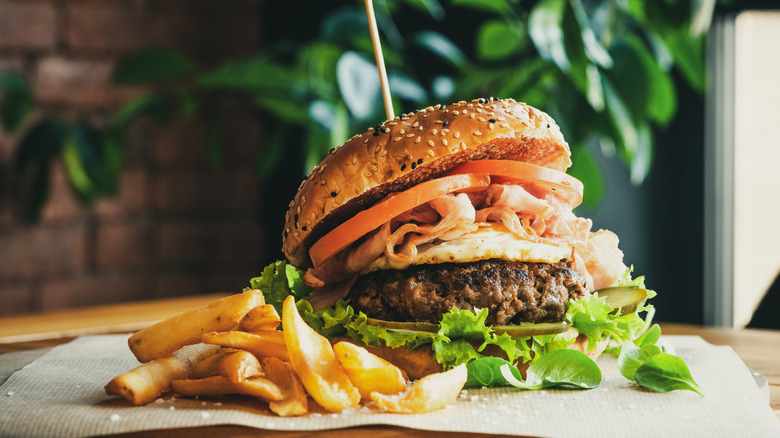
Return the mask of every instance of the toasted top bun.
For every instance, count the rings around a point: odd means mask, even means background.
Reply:
[[[312,265],[307,250],[318,239],[358,211],[372,205],[391,193],[401,191],[427,180],[442,176],[451,169],[467,161],[486,159],[506,159],[527,162],[563,171],[571,165],[570,150],[557,125],[547,113],[511,99],[495,100],[491,98],[460,102],[447,106],[439,105],[399,116],[353,137],[323,160],[302,183],[286,215],[283,237],[283,250],[290,263],[302,269]]]

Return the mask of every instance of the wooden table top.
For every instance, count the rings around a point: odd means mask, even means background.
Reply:
[[[183,311],[203,306],[225,295],[223,294],[204,295],[108,305],[86,308],[0,318],[0,354],[56,346],[81,335],[132,332]],[[736,330],[720,328],[702,327],[678,324],[662,323],[662,332],[666,335],[696,335],[715,345],[729,345],[747,366],[763,374],[769,382],[771,407],[780,419],[780,331],[747,329]],[[366,426],[356,428],[318,432],[320,436],[346,437],[372,435],[376,438],[405,436],[414,437],[472,437],[476,435],[467,433],[440,433],[385,426]],[[250,436],[297,437],[311,434],[303,432],[281,432],[253,429],[240,426],[216,426],[204,428],[177,430],[191,438],[210,437],[216,433],[234,436]],[[136,433],[121,436],[146,437],[179,436],[175,430]]]

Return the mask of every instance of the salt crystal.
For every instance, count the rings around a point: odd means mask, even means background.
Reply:
[[[116,414],[112,414],[110,417],[110,421],[114,422],[120,420],[120,415]]]
[[[174,406],[170,406],[169,409],[171,411],[175,410],[175,407]]]
[[[201,417],[205,419],[209,418],[210,417],[210,413],[208,412],[203,411],[202,413],[201,411]]]
[[[15,394],[14,391],[8,391],[7,394],[7,396],[13,396]]]
[[[479,396],[475,395],[474,395],[470,397],[470,399],[472,402],[477,401],[479,400]]]

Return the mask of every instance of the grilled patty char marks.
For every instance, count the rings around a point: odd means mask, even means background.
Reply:
[[[370,317],[392,321],[439,322],[444,314],[455,308],[473,310],[486,308],[490,311],[485,323],[500,325],[528,322],[553,322],[562,320],[566,312],[569,298],[579,299],[586,293],[585,280],[573,269],[570,261],[563,260],[555,264],[506,261],[497,259],[466,263],[452,263],[412,266],[405,270],[376,271],[359,278],[349,294],[350,302],[355,309],[364,312]]]

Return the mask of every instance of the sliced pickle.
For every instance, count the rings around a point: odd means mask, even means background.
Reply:
[[[558,321],[560,322],[538,323],[525,323],[497,326],[493,325],[492,329],[498,334],[508,333],[512,337],[523,337],[543,335],[553,334],[557,334],[565,332],[570,328],[569,324],[564,321]]]
[[[374,326],[381,327],[394,330],[430,332],[435,333],[439,331],[439,324],[424,322],[399,322],[389,321],[372,318],[367,318],[367,324]]]
[[[634,312],[640,304],[643,304],[647,297],[647,290],[636,286],[619,286],[601,289],[595,292],[601,297],[605,297],[607,303],[614,309],[620,309],[621,314],[626,314]]]
[[[562,321],[561,322],[543,323],[524,323],[509,325],[495,325],[491,328],[498,334],[508,333],[511,337],[524,337],[540,335],[563,333],[569,329],[569,325]],[[374,326],[386,328],[401,332],[428,332],[435,333],[439,331],[439,324],[424,322],[398,322],[388,321],[371,318],[367,318],[367,323]]]

